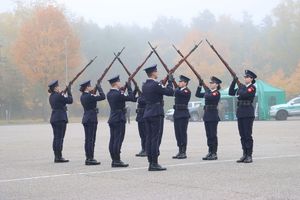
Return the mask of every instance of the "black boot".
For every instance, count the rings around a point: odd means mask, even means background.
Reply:
[[[138,157],[146,157],[147,155],[146,151],[143,149],[137,154],[135,155]]]
[[[157,159],[158,158],[154,158],[152,163],[149,164],[148,172],[149,171],[162,171],[167,170],[167,169],[158,164]]]
[[[174,159],[178,159],[179,155],[180,156],[182,149],[180,146],[178,152],[175,156],[171,157]]]
[[[129,165],[130,164],[125,164],[124,162],[120,160],[120,156],[118,155],[116,156],[117,160],[113,160],[111,166],[112,167],[114,168],[119,167],[128,167]]]
[[[203,156],[202,160],[207,160],[211,157],[212,153],[211,152],[207,152],[209,153],[204,157]]]
[[[88,158],[90,159],[86,159],[85,164],[86,165],[100,165],[101,163],[96,160],[92,158]]]
[[[218,159],[217,155],[218,154],[213,152],[209,155],[211,156],[208,156],[206,160],[217,160]]]
[[[186,159],[187,158],[186,153],[186,146],[183,146],[181,149],[181,151],[179,155],[178,154],[177,159]]]
[[[253,162],[252,157],[252,149],[247,149],[246,153],[247,153],[245,160],[244,158],[244,163],[252,163]]]
[[[247,150],[243,150],[243,155],[240,159],[235,162],[239,163],[243,163],[247,156],[246,151]]]
[[[211,146],[213,147],[209,148],[211,153],[210,154],[207,158],[206,160],[217,160],[218,159],[217,154],[217,146]]]
[[[152,163],[152,157],[149,155],[147,155],[147,157],[149,164]]]
[[[70,161],[62,157],[62,153],[60,152],[55,152],[54,155],[55,153],[55,157],[54,162],[57,163],[63,163],[68,162]]]

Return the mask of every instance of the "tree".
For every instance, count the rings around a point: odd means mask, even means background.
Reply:
[[[219,59],[207,44],[204,39],[202,43],[198,48],[188,59],[188,60],[194,67],[206,82],[208,81],[211,76],[217,76],[221,78],[228,76],[228,74],[225,74],[225,69],[223,65]],[[224,43],[217,39],[214,35],[195,30],[187,34],[185,38],[179,47],[179,48],[185,56],[190,50],[194,44],[199,43],[201,39],[206,38],[215,45],[217,49],[227,62],[230,63],[229,53],[228,48]],[[190,76],[195,80],[195,76],[188,66],[182,66],[177,73],[183,73]],[[176,60],[179,60],[181,57],[177,56]],[[184,62],[183,65],[187,65]]]
[[[282,69],[279,69],[272,74],[271,75],[267,80],[269,83],[273,85],[282,89],[287,90],[288,88],[288,81],[286,77],[286,75]]]
[[[296,96],[300,95],[300,90],[299,86],[300,78],[300,62],[299,62],[295,70],[290,77],[288,85],[289,85],[288,92],[290,95],[295,96]]]
[[[79,40],[72,29],[62,10],[53,5],[42,6],[38,5],[33,10],[32,17],[22,24],[20,32],[12,49],[13,58],[15,63],[26,77],[28,82],[26,88],[29,94],[30,94],[27,100],[28,105],[32,108],[42,108],[44,120],[46,118],[47,96],[45,93],[48,82],[53,79],[59,79],[63,84],[65,76],[65,71],[66,57],[69,70],[71,71],[80,64],[80,53],[79,49],[80,45]],[[35,92],[35,94],[30,92]]]

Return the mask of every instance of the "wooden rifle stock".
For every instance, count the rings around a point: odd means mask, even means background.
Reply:
[[[222,57],[211,43],[206,39],[206,41],[208,44],[218,57],[225,66],[230,73],[233,78],[237,80],[236,81],[239,88],[242,85],[238,78],[237,79],[237,75],[236,74],[228,64]]]
[[[65,94],[70,86],[74,83],[77,78],[88,68],[88,66],[92,64],[97,57],[97,56],[95,57],[91,60],[89,62],[75,77],[69,82],[68,86],[66,86],[66,88],[61,92]]]
[[[95,85],[97,85],[101,83],[105,76],[108,72],[116,60],[118,55],[119,57],[120,55],[123,51],[125,48],[124,46],[120,52],[118,52],[117,57],[116,55],[110,64],[104,71],[103,73],[97,81],[97,84]],[[92,94],[96,94],[97,88],[96,86],[95,86],[91,92]]]
[[[167,70],[166,68],[166,70],[168,74],[173,74],[181,65],[198,47],[202,42],[201,40],[200,42],[193,47],[188,54],[179,61],[171,70]],[[162,82],[162,84],[165,84],[167,82],[168,78],[169,77],[165,77]],[[178,86],[175,80],[174,79],[173,83],[175,87],[179,87]],[[156,55],[158,55],[157,53]]]
[[[128,82],[130,82],[140,70],[145,64],[150,57],[152,56],[153,52],[152,50],[147,56],[145,59],[136,69],[129,77],[127,81]],[[127,85],[127,84],[126,83],[123,87],[126,91]],[[139,91],[138,90],[140,96],[141,92],[139,88],[138,87]],[[155,49],[157,48],[156,46]]]
[[[207,86],[200,75],[195,69],[189,62],[188,60],[185,60],[186,63],[190,68],[196,76],[200,82],[201,80],[203,84],[204,85],[202,86],[207,88]],[[173,47],[182,58],[184,58],[184,56],[180,50],[175,47],[177,46],[173,45]]]
[[[131,74],[128,69],[122,61],[117,55],[117,54],[114,53],[114,54],[117,58],[120,63],[123,67],[129,77],[131,76]],[[133,78],[131,79],[134,84],[136,89],[137,89],[138,93],[141,94],[141,92],[138,86],[138,84]],[[123,88],[126,89],[126,87]]]

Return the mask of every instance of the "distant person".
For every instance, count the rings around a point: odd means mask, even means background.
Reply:
[[[171,158],[176,159],[185,159],[187,158],[186,154],[187,144],[187,130],[190,116],[188,106],[191,96],[191,92],[187,86],[190,80],[188,77],[181,75],[178,83],[178,87],[174,90],[175,101],[173,118],[174,118],[174,125],[176,141],[177,141],[178,153],[174,156]]]
[[[126,105],[126,120],[128,124],[130,124],[130,120],[131,110],[130,106]]]
[[[255,111],[252,103],[255,97],[256,91],[256,87],[254,86],[255,80],[258,76],[250,70],[245,70],[244,80],[246,84],[242,84],[239,88],[235,89],[236,84],[238,79],[237,77],[233,80],[229,89],[229,95],[233,96],[237,95],[238,102],[237,103],[237,110],[236,114],[237,116],[239,133],[241,138],[241,142],[243,151],[243,156],[236,162],[241,163],[252,163],[253,143],[252,133],[254,118],[255,120]]]
[[[216,160],[219,158],[217,157],[218,143],[217,130],[218,124],[220,120],[218,110],[218,106],[220,99],[220,95],[221,97],[219,90],[221,89],[220,85],[222,82],[221,80],[214,76],[212,76],[208,87],[203,83],[203,79],[199,81],[199,85],[196,92],[196,97],[203,98],[205,99],[205,102],[203,119],[205,127],[207,140],[208,150],[208,154],[204,157],[201,159],[206,160]],[[202,87],[204,88],[204,92],[201,92]]]
[[[98,121],[97,115],[98,113],[97,102],[100,101],[104,100],[106,98],[100,84],[96,85],[96,88],[98,92],[98,95],[92,94],[93,88],[91,85],[90,81],[91,80],[83,82],[80,86],[80,90],[82,94],[80,98],[81,104],[83,106],[84,112],[82,119],[82,123],[84,127],[85,135],[85,143],[84,147],[86,156],[85,165],[98,165],[101,163],[94,159],[94,151]]]
[[[51,82],[48,86],[49,87],[48,92],[50,93],[49,100],[50,105],[52,110],[50,121],[53,131],[54,138],[53,139],[53,145],[52,145],[55,157],[54,160],[55,163],[61,163],[68,162],[70,161],[64,158],[63,158],[62,154],[64,138],[66,130],[66,126],[68,122],[67,111],[66,103],[67,104],[72,104],[73,100],[71,90],[71,86],[69,86],[67,90],[67,94],[62,94],[62,92],[59,87],[58,81],[56,80]]]
[[[109,119],[108,121],[110,129],[110,134],[109,149],[112,160],[111,167],[128,167],[129,165],[123,162],[120,157],[122,144],[124,139],[125,134],[126,122],[126,116],[125,101],[135,101],[130,83],[127,83],[127,87],[128,95],[125,95],[121,89],[122,87],[119,76],[117,76],[108,80],[111,85],[111,89],[107,94],[107,99],[109,103],[111,109]]]

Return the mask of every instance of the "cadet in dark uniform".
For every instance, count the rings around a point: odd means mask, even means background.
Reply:
[[[148,77],[147,81],[144,84],[142,88],[143,95],[146,101],[146,105],[143,117],[144,117],[146,124],[146,149],[148,158],[149,166],[148,171],[157,171],[166,170],[166,168],[161,167],[158,163],[159,148],[162,136],[163,130],[164,111],[163,106],[163,95],[172,96],[174,92],[172,82],[174,77],[171,75],[168,76],[168,82],[167,87],[165,87],[155,80],[158,78],[157,65],[154,65],[145,69]]]
[[[137,99],[137,107],[136,111],[137,115],[136,116],[136,120],[138,124],[138,128],[139,134],[141,141],[141,151],[137,154],[135,155],[138,157],[145,157],[147,156],[146,149],[146,134],[145,121],[143,117],[145,108],[146,107],[146,103],[145,99],[143,95],[143,93],[141,93],[139,97]]]
[[[173,156],[173,159],[183,159],[187,158],[186,154],[187,140],[187,132],[188,124],[190,116],[188,108],[188,103],[190,100],[191,96],[191,92],[187,87],[188,83],[190,79],[188,77],[181,75],[180,80],[178,84],[178,88],[175,89],[175,94],[174,92],[175,100],[175,104],[173,107],[175,111],[174,112],[173,116],[174,120],[174,124],[175,134],[177,142],[177,145],[179,149],[177,155]]]
[[[98,165],[101,163],[94,159],[94,149],[95,145],[97,128],[98,122],[97,115],[98,113],[97,102],[105,99],[105,95],[100,85],[97,85],[96,88],[99,94],[100,95],[95,95],[91,93],[93,89],[91,85],[90,81],[84,81],[80,86],[80,90],[82,93],[80,100],[82,105],[84,109],[84,115],[83,113],[82,123],[84,127],[85,133],[85,151],[86,159],[85,164],[88,165]]]
[[[253,124],[255,117],[255,112],[254,108],[252,104],[255,97],[256,92],[256,88],[253,84],[255,83],[256,74],[249,70],[245,70],[245,77],[244,75],[245,82],[245,86],[243,83],[238,89],[234,89],[237,81],[237,78],[234,79],[229,89],[229,95],[233,96],[237,95],[238,102],[237,105],[237,113],[236,113],[238,121],[238,126],[243,152],[243,156],[236,162],[241,163],[241,162],[246,163],[251,163],[252,161],[253,144],[252,131]]]
[[[199,86],[197,89],[196,93],[196,97],[203,98],[205,99],[205,102],[203,119],[205,126],[206,133],[207,139],[207,144],[209,148],[208,153],[206,156],[201,159],[206,160],[217,160],[217,152],[218,146],[217,129],[218,123],[220,120],[218,113],[218,104],[220,100],[220,94],[219,90],[221,89],[220,85],[222,81],[216,77],[212,76],[211,79],[210,84],[210,88],[206,87],[203,86],[203,82],[201,79],[199,82]],[[201,92],[202,85],[204,88],[205,92]]]
[[[50,121],[51,125],[53,129],[54,138],[53,141],[53,149],[55,157],[54,162],[56,163],[69,162],[69,160],[67,160],[62,157],[63,143],[66,130],[66,124],[68,123],[67,110],[66,104],[72,104],[73,100],[71,92],[71,88],[69,85],[67,92],[67,96],[61,93],[57,80],[51,82],[48,86],[49,87],[48,92],[50,93],[49,102],[51,106],[52,110]]]
[[[107,99],[111,108],[110,115],[108,122],[110,127],[110,136],[109,149],[112,160],[112,167],[128,167],[129,165],[122,162],[120,158],[121,149],[122,143],[124,139],[125,133],[126,116],[125,101],[135,101],[133,93],[130,84],[127,84],[128,95],[125,95],[121,88],[122,87],[120,82],[119,75],[108,80],[112,87],[107,94]]]

